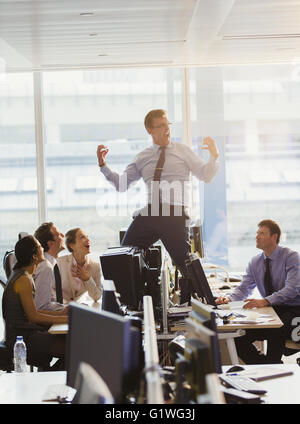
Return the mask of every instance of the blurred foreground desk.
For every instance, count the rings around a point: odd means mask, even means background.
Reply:
[[[47,404],[50,402],[42,402],[42,398],[49,385],[56,384],[66,384],[66,371],[60,371],[58,372],[49,372],[27,373],[24,375],[17,375],[13,373],[0,373],[0,404]],[[293,375],[266,380],[258,383],[268,391],[262,398],[266,404],[300,404],[300,393],[299,389],[300,377],[300,366],[291,364],[274,364],[270,365],[244,365],[245,371],[261,367],[269,367],[292,371]],[[227,372],[228,366],[222,366],[223,372]]]
[[[300,368],[298,365],[290,364],[272,364],[268,365],[243,365],[246,371],[260,367],[277,368],[281,370],[288,370],[294,373],[291,375],[262,381],[258,383],[262,387],[267,390],[266,394],[262,396],[263,403],[272,404],[300,404],[300,393],[299,389],[300,379]],[[222,371],[225,372],[230,367],[226,366],[222,366]]]
[[[54,384],[66,384],[66,371],[61,371],[55,372],[29,372],[21,375],[14,373],[0,373],[0,404],[39,404],[43,403],[46,404],[50,402],[42,402],[42,398],[47,389],[48,386]]]

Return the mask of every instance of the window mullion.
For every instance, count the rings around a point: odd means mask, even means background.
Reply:
[[[39,223],[47,221],[47,204],[46,181],[45,151],[44,146],[44,121],[43,98],[42,72],[36,70],[33,74],[34,102],[35,120],[35,136],[36,150],[37,172],[37,181],[38,203],[38,211]]]

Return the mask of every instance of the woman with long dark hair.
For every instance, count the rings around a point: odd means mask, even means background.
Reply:
[[[53,357],[60,358],[64,358],[65,348],[65,336],[61,335],[51,335],[47,330],[52,324],[67,323],[68,320],[67,315],[63,315],[63,311],[40,311],[36,309],[34,302],[34,296],[35,288],[32,276],[38,264],[44,260],[43,250],[38,240],[31,236],[26,236],[17,242],[15,246],[15,254],[17,261],[9,278],[3,295],[2,302],[3,317],[5,322],[6,342],[12,353],[14,343],[18,335],[23,336],[27,349],[27,363],[31,365],[46,367],[49,365]]]

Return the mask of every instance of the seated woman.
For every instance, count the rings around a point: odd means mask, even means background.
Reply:
[[[90,252],[90,241],[86,233],[79,228],[75,228],[68,231],[65,235],[65,243],[70,253],[72,254],[59,257],[57,260],[58,265],[61,276],[63,298],[66,303],[77,300],[81,297],[83,293],[88,292],[89,296],[95,301],[99,300],[102,292],[100,270],[100,264],[92,260],[88,255]]]
[[[38,264],[44,260],[43,250],[39,242],[32,236],[26,236],[17,242],[15,246],[15,254],[17,261],[9,278],[2,299],[3,317],[5,322],[6,344],[12,351],[17,336],[23,336],[27,349],[27,363],[34,366],[48,367],[53,357],[60,358],[64,358],[65,348],[65,336],[61,335],[51,335],[47,330],[52,324],[65,323],[69,321],[65,311],[40,311],[36,309],[34,301],[35,286],[32,276],[35,271]]]

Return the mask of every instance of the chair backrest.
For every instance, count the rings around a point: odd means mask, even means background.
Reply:
[[[1,275],[0,276],[0,301],[2,305],[2,298],[4,291],[6,287],[7,282],[5,278]],[[5,323],[3,318],[3,314],[2,313],[3,325],[3,331],[4,329],[3,335],[1,334],[0,340],[2,340],[2,343],[5,339]],[[1,330],[2,328],[2,323],[1,325]]]
[[[2,370],[10,372],[13,370],[13,366],[12,355],[10,350],[5,344],[5,322],[3,318],[3,328],[1,324],[0,349],[0,370]],[[6,280],[4,277],[0,276],[0,301],[2,304],[2,298],[6,285]],[[2,332],[2,327],[3,329],[3,335]]]
[[[16,262],[16,258],[13,250],[6,252],[3,259],[3,266],[6,276],[7,280],[8,279],[12,271],[13,267]]]
[[[109,389],[104,381],[100,375],[88,364],[84,362],[81,362],[77,373],[75,384],[75,388],[77,392],[72,402],[78,404],[114,404],[114,399]]]
[[[1,275],[0,276],[0,286],[2,287],[3,291],[6,287],[7,282],[5,278]]]
[[[12,271],[14,265],[16,261],[16,256],[15,258],[14,250],[10,250],[5,253],[3,260],[3,266],[7,279],[8,279]],[[20,232],[18,235],[18,240],[19,240],[27,236],[29,234],[26,232]]]

